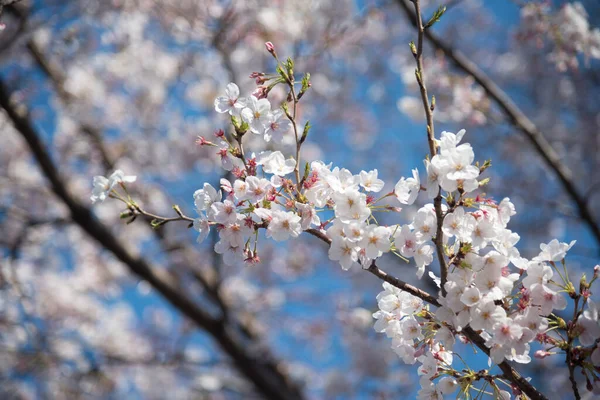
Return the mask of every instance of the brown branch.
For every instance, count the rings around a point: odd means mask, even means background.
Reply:
[[[374,260],[368,267],[364,268],[364,270],[368,271],[382,280],[387,282],[394,286],[415,296],[431,304],[439,307],[440,305],[436,298],[427,292],[420,289],[386,273],[386,272],[378,268]],[[331,239],[324,233],[316,229],[308,229],[306,232],[320,239],[329,245],[331,244]]]
[[[422,59],[423,51],[423,40],[426,29],[423,24],[421,13],[420,0],[413,0],[416,16],[416,25],[418,32],[418,42],[416,48],[411,42],[411,48],[417,64],[416,77],[420,92],[427,123],[427,136],[431,158],[437,154],[437,149],[435,141],[435,134],[433,116],[434,103],[430,103],[426,86]],[[443,235],[442,231],[444,215],[442,211],[442,200],[441,189],[439,189],[437,195],[434,199],[434,208],[436,216],[437,225],[435,238],[433,239],[440,267],[440,274],[442,295],[446,296],[446,290],[445,285],[447,281],[448,268],[444,258]]]
[[[396,287],[413,295],[437,307],[441,306],[438,300],[432,295],[395,277],[391,276],[377,267],[374,260],[369,267],[365,269],[372,274]],[[548,400],[545,396],[534,387],[521,375],[513,368],[509,362],[504,361],[497,366],[504,372],[504,377],[510,381],[533,400]],[[485,344],[485,340],[470,327],[465,327],[462,332],[468,339],[489,356],[490,351]],[[320,239],[329,245],[331,244],[331,240],[328,236],[316,229],[308,229],[306,232]]]
[[[106,226],[96,219],[89,208],[83,205],[69,193],[60,174],[41,141],[29,117],[29,113],[21,107],[17,107],[10,101],[10,94],[4,82],[0,80],[0,106],[5,109],[15,128],[25,140],[55,194],[68,208],[72,218],[86,233],[128,267],[135,274],[146,281],[172,305],[199,327],[206,331],[234,361],[239,371],[254,384],[256,388],[265,398],[281,400],[288,399],[302,399],[303,395],[297,386],[293,383],[280,371],[279,366],[253,352],[224,321],[214,318],[185,294],[166,277],[161,275],[144,259],[133,256],[119,241]]]
[[[428,138],[432,158],[436,153],[434,137],[432,115],[433,109],[429,105],[422,66],[423,38],[426,37],[430,40],[431,32],[431,26],[425,28],[422,21],[420,7],[420,0],[411,0],[414,6],[415,13],[412,12],[408,3],[402,0],[398,2],[409,16],[413,24],[418,29],[418,44],[416,50],[412,49],[417,62],[417,69],[416,76],[421,92],[424,107],[427,118]],[[445,284],[447,280],[447,275],[448,267],[444,256],[443,247],[443,234],[442,229],[443,217],[441,207],[441,189],[434,201],[437,221],[437,228],[436,237],[434,241],[440,265],[441,275],[441,286],[442,296],[446,296]],[[515,370],[507,361],[504,361],[497,366],[503,371],[506,378],[508,379],[532,399],[546,399],[545,396],[534,387]],[[485,340],[468,326],[463,331],[469,339],[489,356],[489,350],[485,344]]]
[[[461,52],[447,43],[428,28],[425,32],[425,38],[438,50],[442,51],[446,57],[451,60],[456,67],[472,77],[483,88],[486,93],[497,105],[513,125],[523,134],[546,164],[558,178],[566,193],[575,205],[581,220],[586,224],[600,247],[600,226],[593,216],[584,196],[580,193],[574,183],[572,171],[561,161],[555,150],[537,127],[499,86],[490,78],[473,62]],[[402,8],[413,25],[417,26],[417,20],[406,0],[397,0],[398,5]]]
[[[227,320],[248,338],[258,340],[259,335],[256,330],[257,322],[247,314],[242,321],[233,317],[219,291],[220,282],[217,282],[218,266],[213,266],[212,273],[205,273],[191,267],[187,269],[221,310],[223,320]],[[65,77],[60,66],[44,55],[42,49],[32,40],[27,43],[28,50],[42,71],[47,75],[60,98],[66,105],[70,104],[75,100],[71,94],[64,90]],[[111,155],[102,139],[102,131],[88,124],[80,124],[80,130],[89,136],[100,153],[104,167],[108,171],[112,171],[117,162]],[[188,246],[180,245],[175,245],[167,241],[162,231],[158,229],[153,229],[153,233],[161,244],[164,251],[176,248],[182,251],[188,260],[197,259]],[[193,218],[183,215],[177,218],[166,218],[147,212],[137,205],[135,212],[144,215],[149,225],[154,218],[163,222],[168,222],[181,220],[193,223]],[[223,48],[223,42],[215,37],[215,46],[222,52],[231,81],[235,81],[233,67],[228,54]],[[218,36],[224,34],[227,24],[225,20]],[[226,12],[224,18],[230,18],[233,14]]]
[[[17,4],[17,2],[12,2],[11,4],[3,5],[7,8],[1,10],[0,13],[5,12],[4,16],[9,14],[18,21],[16,29],[12,29],[11,35],[7,36],[6,32],[2,33],[0,45],[0,54],[10,50],[26,30],[28,19],[28,9],[22,4]]]
[[[516,386],[532,400],[548,400],[547,397],[540,392],[515,369],[511,365],[508,361],[504,361],[497,366],[503,371],[505,379],[507,379]],[[469,326],[463,329],[463,332],[467,338],[479,348],[487,355],[490,356],[490,352],[485,344],[485,340]]]

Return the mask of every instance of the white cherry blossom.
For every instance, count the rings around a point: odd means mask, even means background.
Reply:
[[[226,87],[225,96],[220,96],[215,99],[214,104],[215,110],[220,113],[228,113],[233,116],[235,115],[239,115],[241,110],[246,106],[246,99],[240,97],[240,92],[238,86],[234,83],[229,83]]]

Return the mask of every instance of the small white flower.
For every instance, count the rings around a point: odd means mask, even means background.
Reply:
[[[419,193],[421,187],[419,174],[417,169],[412,170],[413,178],[406,178],[402,177],[395,186],[394,192],[399,202],[403,204],[409,205],[413,204],[417,197]]]
[[[276,210],[271,212],[271,220],[269,223],[266,234],[266,238],[272,238],[276,241],[283,241],[289,239],[290,237],[294,238],[299,236],[302,231],[300,222],[302,218],[293,212],[287,212]]]
[[[265,131],[265,126],[269,121],[269,116],[271,105],[268,99],[258,99],[254,96],[250,96],[249,101],[246,108],[241,111],[241,116],[244,122],[248,123],[252,132],[256,134],[263,134]]]
[[[320,219],[317,213],[314,208],[310,204],[306,204],[295,202],[295,205],[298,211],[301,218],[301,226],[302,230],[306,230],[312,225],[318,226],[320,223]]]
[[[560,243],[556,238],[547,244],[540,244],[540,249],[542,250],[538,256],[533,258],[534,261],[550,261],[557,262],[561,261],[565,258],[567,251],[576,243],[575,239],[568,244],[566,243]]]
[[[236,262],[241,261],[243,257],[243,251],[242,247],[231,246],[228,242],[224,240],[220,240],[215,244],[214,248],[215,252],[222,255],[224,263],[229,266],[234,266]]]
[[[202,189],[196,190],[193,195],[194,199],[194,203],[198,212],[208,210],[213,203],[222,199],[221,191],[217,192],[217,191],[213,186],[208,183],[205,183]]]
[[[434,247],[426,243],[422,243],[418,248],[414,256],[415,263],[418,269],[417,272],[417,276],[420,280],[424,273],[426,266],[432,263],[433,257]]]
[[[505,318],[506,318],[506,312],[502,307],[494,305],[494,301],[485,301],[479,303],[478,306],[471,309],[471,317],[472,319],[470,324],[473,329],[490,331],[495,324]]]
[[[249,236],[252,234],[253,230],[244,223],[244,217],[240,214],[238,214],[238,219],[236,223],[225,225],[219,232],[219,236],[221,241],[225,241],[233,247],[238,247],[243,246]]]
[[[354,221],[363,222],[371,215],[371,211],[368,207],[366,201],[366,195],[357,191],[357,190],[351,187],[341,192],[334,193],[332,197],[335,202],[335,214],[342,222],[347,223]]]
[[[351,222],[343,225],[343,234],[347,237],[349,241],[356,243],[363,239],[364,234],[366,225],[364,222]]]
[[[230,200],[227,199],[223,202],[216,202],[212,204],[208,213],[209,219],[220,224],[226,225],[235,223],[237,220],[237,216],[235,204]]]
[[[272,186],[270,181],[266,179],[253,176],[248,176],[246,179],[246,198],[253,204],[258,202],[262,200],[266,195]]]
[[[292,158],[286,160],[283,155],[280,151],[276,151],[271,153],[267,156],[261,159],[260,163],[263,167],[264,172],[276,175],[281,177],[289,174],[294,171],[296,165],[296,161]]]
[[[356,244],[350,241],[343,237],[334,237],[334,238],[330,246],[328,254],[330,260],[338,261],[344,270],[350,269],[353,265],[357,264],[358,258],[358,253],[356,248]]]
[[[577,324],[580,332],[579,340],[583,346],[592,346],[600,336],[599,313],[598,307],[596,303],[590,299],[588,299],[588,309],[584,311],[582,317],[579,319]]]
[[[460,301],[464,304],[469,307],[472,307],[478,304],[481,299],[481,294],[478,288],[476,287],[471,287],[466,289],[463,293],[460,298]]]
[[[200,217],[202,218],[198,218],[194,219],[193,224],[194,229],[198,231],[199,233],[198,237],[197,238],[197,243],[201,243],[205,240],[208,235],[210,231],[210,227],[209,222],[206,218]]]
[[[397,231],[394,238],[396,247],[402,256],[407,257],[413,257],[417,251],[418,245],[418,239],[416,233],[411,231],[408,225],[403,225],[400,230]]]
[[[442,393],[446,395],[454,392],[458,387],[459,386],[457,380],[449,376],[444,376],[438,383],[438,387],[441,392]]]
[[[366,257],[370,259],[378,258],[383,252],[388,252],[390,249],[390,237],[391,233],[389,228],[370,224],[365,230],[363,238],[360,242],[360,247],[365,250]]]
[[[280,108],[268,114],[265,123],[265,127],[264,140],[268,143],[271,139],[277,143],[281,143],[283,140],[284,134],[288,132],[292,126],[291,122]]]
[[[225,113],[227,112],[231,115],[238,115],[242,109],[246,106],[246,99],[239,97],[239,90],[238,86],[234,83],[229,83],[226,87],[225,94],[226,92],[226,96],[220,96],[215,99],[214,104],[215,110],[220,113]]]
[[[108,196],[116,184],[121,183],[131,183],[136,180],[136,176],[125,176],[122,170],[117,170],[107,178],[100,176],[93,176],[93,187],[91,199],[92,203],[96,203],[98,201],[103,202]]]
[[[248,185],[245,180],[239,179],[234,182],[233,188],[233,192],[236,198],[240,201],[245,200],[247,197]]]
[[[368,172],[361,171],[359,175],[360,179],[360,185],[367,191],[375,192],[379,192],[383,189],[384,185],[384,181],[378,178],[378,169],[373,170]]]

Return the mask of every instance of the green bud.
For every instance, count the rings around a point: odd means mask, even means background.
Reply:
[[[152,228],[155,229],[159,228],[159,227],[165,223],[166,222],[157,219],[153,219],[150,223]]]
[[[298,95],[298,99],[300,99],[304,94],[311,86],[310,79],[310,73],[305,73],[302,79],[302,84],[301,89]]]
[[[307,121],[305,124],[302,135],[300,140],[300,144],[304,143],[304,142],[306,139],[309,131],[311,127],[310,122],[311,121]]]
[[[310,166],[308,162],[306,162],[305,165],[303,179],[304,181],[307,178],[310,172]]]
[[[582,292],[586,290],[591,286],[587,283],[587,278],[584,272],[580,280],[580,293],[584,293]]]
[[[172,207],[174,210],[178,215],[178,216],[183,217],[183,214],[179,206],[175,204]]]
[[[490,177],[483,179],[480,181],[479,182],[479,186],[481,187],[487,185],[490,181]]]
[[[289,56],[286,61],[286,68],[290,78],[294,75],[293,74],[294,62],[293,61]]]
[[[433,15],[424,27],[424,29],[428,29],[429,28],[439,21],[446,11],[446,6],[440,6],[434,13]]]
[[[412,40],[409,44],[410,49],[412,54],[415,56],[417,56],[417,49],[414,42]]]
[[[119,218],[122,219],[126,219],[132,217],[134,215],[129,209],[128,211],[124,211],[120,213]]]
[[[484,162],[484,164],[480,167],[480,173],[484,172],[487,168],[491,167],[492,165],[491,159],[489,159]]]

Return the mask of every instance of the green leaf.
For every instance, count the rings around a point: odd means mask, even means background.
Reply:
[[[439,22],[441,18],[446,11],[446,6],[440,6],[434,13],[433,15],[424,27],[424,29],[427,29],[434,25],[435,23]]]

